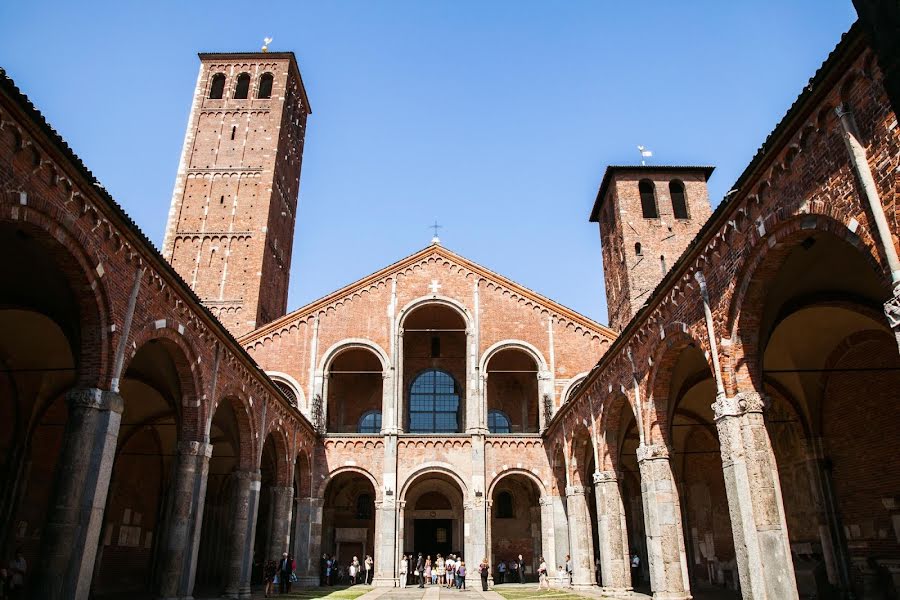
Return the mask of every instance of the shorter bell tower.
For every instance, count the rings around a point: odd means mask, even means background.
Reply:
[[[609,323],[611,328],[621,331],[650,297],[659,283],[698,233],[712,213],[706,184],[715,167],[701,166],[610,166],[606,168],[589,221],[599,223]]]

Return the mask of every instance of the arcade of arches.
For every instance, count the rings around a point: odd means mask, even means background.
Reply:
[[[0,312],[0,548],[4,560],[19,549],[29,562],[28,593],[38,599],[218,596],[249,599],[265,560],[293,553],[301,585],[318,585],[324,553],[343,563],[374,556],[374,586],[397,586],[402,553],[460,554],[473,566],[486,556],[493,565],[522,556],[526,579],[533,581],[542,557],[553,569],[571,555],[574,586],[613,595],[639,591],[664,600],[729,596],[758,600],[896,597],[900,581],[900,402],[900,269],[896,182],[900,134],[875,57],[858,27],[849,32],[706,225],[690,222],[703,206],[688,167],[639,167],[629,192],[640,210],[640,181],[678,170],[681,184],[654,187],[662,199],[646,219],[628,214],[636,229],[660,235],[670,206],[675,206],[678,247],[638,312],[618,333],[450,251],[436,243],[328,296],[233,338],[218,319],[229,307],[206,308],[6,77],[0,81],[0,257]],[[674,242],[646,237],[640,247],[655,254],[654,244]],[[607,247],[623,234],[604,228]],[[624,259],[604,266],[620,277]]]

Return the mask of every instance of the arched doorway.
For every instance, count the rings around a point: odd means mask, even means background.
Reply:
[[[237,526],[235,516],[237,510],[238,484],[238,472],[249,467],[252,450],[248,417],[242,401],[233,396],[228,396],[219,402],[213,415],[209,435],[212,446],[204,506],[195,585],[195,597],[219,596],[233,577],[229,570],[233,551],[232,547],[233,529]]]
[[[291,480],[293,474],[288,470],[286,441],[280,431],[274,430],[267,435],[263,445],[260,463],[260,489],[255,532],[253,570],[251,581],[256,584],[263,583],[263,566],[268,560],[279,561],[284,553],[292,553],[289,541],[294,488]]]
[[[880,309],[891,293],[885,277],[872,268],[872,263],[851,241],[851,235],[839,226],[826,229],[827,223],[819,229],[801,230],[785,236],[764,257],[754,274],[740,316],[740,337],[745,347],[759,347],[750,370],[758,389],[769,390],[774,402],[767,420],[784,492],[784,502],[798,588],[803,593],[829,594],[852,593],[859,597],[878,597],[900,589],[891,575],[900,557],[900,513],[891,499],[900,485],[900,462],[894,449],[900,441],[898,429],[885,425],[900,418],[896,390],[900,388],[900,363],[896,343]],[[800,476],[797,463],[801,456],[809,476]],[[798,489],[788,489],[787,481],[796,482]],[[874,456],[879,468],[871,468]]]
[[[516,472],[504,475],[495,483],[491,494],[490,547],[489,563],[494,567],[494,582],[499,583],[496,566],[503,560],[509,564],[522,556],[525,578],[529,581],[535,581],[540,558],[543,554],[542,539],[543,529],[545,525],[542,521],[540,501],[543,494],[532,476]],[[510,569],[507,583],[519,583],[518,574],[513,578]]]
[[[380,434],[382,424],[383,370],[379,357],[369,348],[351,347],[339,353],[331,362],[326,373],[327,417],[327,432],[332,433],[349,433]]]
[[[439,553],[445,557],[449,554],[462,555],[465,542],[465,516],[463,502],[464,492],[459,481],[454,477],[442,471],[431,471],[419,475],[405,487],[403,494],[404,501],[402,539],[401,553],[415,556],[420,552],[425,556],[431,556],[434,561]]]
[[[487,427],[491,433],[535,433],[539,431],[538,365],[530,354],[519,348],[506,348],[492,355],[486,366]]]
[[[458,310],[442,303],[426,303],[415,308],[405,316],[402,323],[404,408],[403,413],[403,427],[405,431],[419,433],[454,433],[464,431],[466,426],[467,339],[465,318]]]
[[[155,589],[161,557],[160,552],[169,497],[180,430],[178,411],[185,396],[196,396],[188,359],[175,343],[163,337],[146,342],[129,362],[119,388],[124,406],[104,516],[104,524],[97,553],[93,583],[93,595],[98,598],[119,596]]]
[[[368,476],[356,471],[344,471],[335,475],[328,481],[324,494],[324,502],[322,526],[322,552],[336,559],[338,573],[344,573],[355,555],[362,563],[365,555],[375,555],[375,488],[372,481]]]

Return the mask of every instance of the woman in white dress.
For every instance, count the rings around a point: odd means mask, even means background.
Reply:
[[[439,553],[436,560],[436,564],[433,577],[433,584],[443,583],[444,579],[444,575],[445,563],[444,558]]]
[[[408,561],[405,555],[401,558],[400,565],[400,573],[399,571],[400,579],[400,587],[405,588],[407,583]]]

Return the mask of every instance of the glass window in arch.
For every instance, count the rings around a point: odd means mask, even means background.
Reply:
[[[460,399],[459,389],[453,377],[448,373],[434,369],[423,372],[416,376],[411,386],[409,404],[409,433],[454,433],[459,432],[459,421]]]
[[[508,416],[503,412],[499,410],[490,410],[488,416],[488,428],[490,433],[499,434],[506,434],[511,433],[511,425]]]
[[[382,422],[382,415],[380,411],[376,410],[372,410],[363,414],[359,421],[358,428],[358,433],[365,434],[375,434],[380,433]]]

